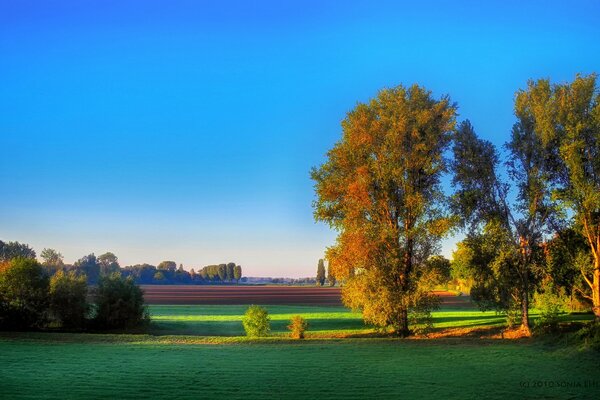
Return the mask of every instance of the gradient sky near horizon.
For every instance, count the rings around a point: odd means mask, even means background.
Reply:
[[[572,79],[576,73],[600,72],[600,1],[455,1],[441,2],[214,1],[0,1],[0,240],[26,242],[39,253],[45,246],[60,250],[68,263],[90,253],[115,252],[123,265],[174,260],[187,268],[232,261],[242,264],[246,276],[312,276],[325,248],[334,242],[335,233],[313,221],[311,203],[314,197],[308,170],[324,161],[324,155],[341,135],[340,120],[360,101],[366,101],[384,87],[418,82],[439,95],[448,93],[459,106],[459,120],[469,117],[479,134],[500,146],[507,138],[514,120],[512,106],[514,92],[532,78],[548,77],[558,82]],[[449,256],[454,240],[444,242],[444,253]]]

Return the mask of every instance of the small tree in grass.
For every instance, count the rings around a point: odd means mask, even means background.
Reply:
[[[289,327],[288,328],[291,332],[291,337],[295,339],[302,339],[305,337],[305,333],[309,326],[307,321],[299,315],[292,316]]]
[[[243,326],[247,336],[250,337],[262,337],[267,336],[270,332],[270,318],[266,309],[262,307],[255,305],[251,305],[247,310],[242,320]]]
[[[316,282],[318,286],[323,286],[325,282],[326,276],[325,268],[323,259],[319,259],[318,264],[316,279]]]

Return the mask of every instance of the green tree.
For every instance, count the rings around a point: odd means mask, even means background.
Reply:
[[[317,268],[316,281],[317,285],[322,286],[324,285],[326,275],[325,272],[324,260],[323,259],[319,259]]]
[[[177,267],[176,263],[173,261],[162,261],[157,267],[158,270],[173,272],[175,272]]]
[[[509,177],[514,184],[517,196],[515,201],[509,201],[510,185],[501,180],[498,172],[499,156],[494,146],[489,142],[478,138],[469,120],[460,124],[455,135],[453,170],[454,174],[453,183],[456,188],[454,207],[471,237],[487,237],[494,234],[497,243],[493,260],[487,267],[492,269],[493,274],[482,274],[486,278],[491,278],[493,282],[507,286],[502,290],[511,290],[513,300],[498,305],[514,311],[518,309],[521,316],[521,328],[526,332],[530,332],[529,303],[535,288],[535,269],[539,267],[543,257],[541,246],[544,235],[550,232],[550,225],[558,211],[552,200],[549,176],[553,157],[534,133],[530,113],[520,108],[518,102],[514,109],[518,120],[513,127],[511,139],[506,145],[509,155],[507,163]]]
[[[342,123],[343,137],[328,153],[326,163],[312,171],[317,198],[314,204],[316,220],[326,222],[339,233],[336,244],[327,250],[326,256],[335,276],[347,282],[342,289],[343,301],[352,308],[361,309],[366,321],[379,326],[392,327],[399,336],[409,335],[409,313],[420,308],[420,304],[429,304],[427,291],[419,287],[417,271],[436,250],[440,239],[446,235],[452,224],[446,209],[440,180],[447,167],[444,154],[449,148],[456,110],[448,97],[434,99],[430,92],[414,84],[409,89],[402,86],[383,90],[367,104],[360,104],[350,112]]]
[[[227,270],[226,277],[227,281],[231,281],[234,280],[234,276],[235,274],[234,272],[236,263],[231,262],[227,264]]]
[[[592,258],[587,266],[581,265],[580,273],[588,287],[587,293],[582,295],[590,301],[595,317],[600,320],[600,92],[598,88],[596,74],[585,76],[577,75],[573,82],[553,85],[547,80],[529,81],[527,89],[517,92],[517,107],[530,115],[536,136],[552,154],[554,163],[551,177],[555,195],[560,201],[563,207],[573,214],[576,229],[585,237],[591,250]]]
[[[17,258],[22,258],[35,259],[36,255],[35,251],[26,244],[22,244],[16,241],[7,243],[0,241],[0,262],[7,261]]]
[[[431,277],[433,285],[446,285],[451,278],[451,265],[450,261],[441,255],[434,255],[426,260],[426,269],[431,272]]]
[[[69,329],[83,329],[89,308],[87,301],[87,280],[85,275],[79,275],[74,271],[64,272],[60,269],[50,280],[49,292],[50,298],[50,313],[53,319],[59,323],[62,327]]]
[[[240,265],[236,265],[234,268],[234,278],[238,283],[242,276],[242,268]]]
[[[519,303],[518,279],[510,262],[514,256],[510,243],[510,239],[505,236],[506,232],[497,224],[491,223],[486,225],[479,231],[471,231],[465,239],[457,244],[457,249],[453,254],[453,275],[471,282],[471,298],[479,307],[482,311],[491,310],[502,312],[513,310]]]
[[[48,248],[44,248],[39,256],[43,259],[42,265],[54,269],[60,268],[64,266],[64,258],[62,254],[57,251],[53,249]]]
[[[34,258],[14,258],[0,266],[0,326],[4,329],[36,329],[44,327],[47,321],[48,307],[48,277],[39,263]]]
[[[120,267],[117,256],[111,252],[107,252],[97,257],[97,261],[100,267],[100,275],[108,275],[120,271]]]
[[[132,277],[123,278],[118,272],[113,274],[100,277],[96,295],[96,300],[95,304],[96,314],[94,320],[96,328],[101,329],[126,329],[137,328],[145,325],[149,319],[147,311],[144,303],[143,291],[135,283]]]
[[[226,280],[227,276],[227,268],[226,264],[219,264],[217,270],[217,274],[219,281],[223,282]]]
[[[247,310],[244,315],[242,319],[243,326],[248,337],[264,337],[269,335],[270,331],[270,318],[266,309],[262,307],[255,305],[251,305]]]
[[[590,266],[593,257],[586,237],[582,235],[580,229],[566,228],[556,232],[555,236],[547,242],[545,250],[545,263],[543,271],[547,278],[551,280],[554,286],[576,296],[588,300],[588,288],[584,276],[581,272]]]
[[[75,262],[74,266],[79,272],[87,277],[89,284],[96,284],[100,278],[101,267],[95,255],[93,253],[83,257]]]

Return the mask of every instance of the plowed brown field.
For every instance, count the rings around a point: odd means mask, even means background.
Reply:
[[[218,286],[182,285],[142,285],[145,295],[145,299],[148,304],[197,304],[214,305],[237,304],[306,305],[337,306],[341,304],[340,288],[289,286]],[[465,307],[471,305],[467,297],[459,297],[447,292],[435,292],[441,297],[443,305],[450,307]]]

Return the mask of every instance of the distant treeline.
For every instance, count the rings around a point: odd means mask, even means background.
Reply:
[[[185,270],[182,265],[177,268],[176,263],[172,261],[163,261],[157,267],[149,264],[140,264],[131,266],[127,266],[122,269],[122,273],[128,276],[132,276],[139,284],[201,284],[224,283],[238,283],[242,278],[242,267],[232,262],[225,264],[211,265],[203,267],[197,272],[192,268],[189,272]]]
[[[59,271],[70,272],[87,276],[87,284],[97,284],[102,276],[107,276],[117,272],[124,278],[130,277],[138,284],[213,284],[238,283],[242,278],[242,267],[232,262],[206,266],[197,271],[193,269],[186,271],[181,263],[178,268],[174,261],[164,261],[156,266],[148,264],[140,264],[121,267],[115,254],[108,252],[98,256],[92,253],[81,258],[72,264],[65,264],[62,255],[57,250],[45,248],[40,254],[41,264],[51,277]],[[17,258],[36,259],[36,253],[29,245],[16,242],[6,242],[0,241],[0,262],[7,261]]]

